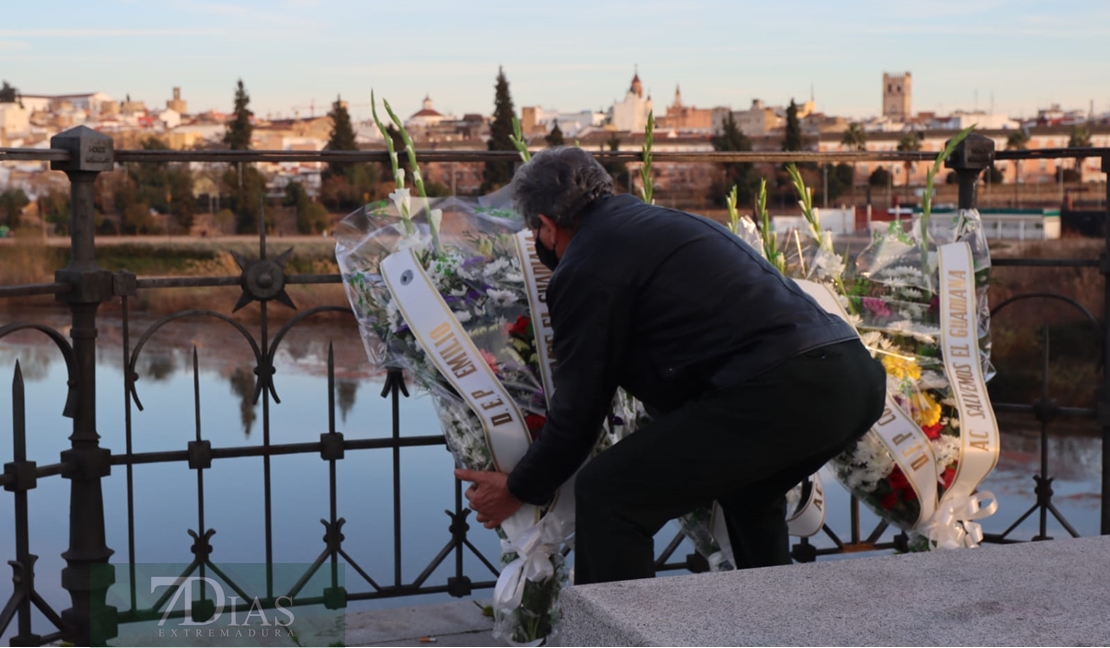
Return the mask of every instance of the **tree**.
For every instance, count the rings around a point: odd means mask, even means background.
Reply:
[[[793,97],[786,111],[786,122],[782,150],[785,151],[802,151],[802,136],[800,124],[798,117],[798,108]]]
[[[70,192],[52,189],[38,199],[38,207],[40,216],[50,223],[52,228],[52,233],[68,234],[70,230]]]
[[[2,223],[14,230],[20,226],[20,219],[23,209],[31,202],[22,189],[9,189],[0,194],[0,214],[3,218]]]
[[[127,173],[134,182],[136,189],[129,202],[139,202],[144,204],[158,212],[172,215],[183,232],[188,233],[192,226],[195,209],[195,199],[193,195],[194,179],[187,166],[179,165],[170,165],[164,162],[132,163],[126,165]],[[140,144],[143,150],[169,150],[165,144],[155,137],[148,137]]]
[[[852,122],[844,133],[841,140],[841,145],[847,149],[859,151],[866,151],[867,136],[860,123],[856,122]]]
[[[1019,129],[1010,133],[1007,138],[1006,150],[1025,150],[1030,139],[1028,132],[1023,129]],[[1017,207],[1021,208],[1020,186],[1022,182],[1021,167],[1022,159],[1015,159],[1015,202]]]
[[[1087,126],[1077,125],[1072,128],[1068,143],[1068,148],[1090,148],[1092,144],[1090,132]],[[1077,182],[1082,182],[1082,167],[1086,157],[1075,157],[1075,167],[1078,177]]]
[[[329,213],[323,205],[312,201],[301,183],[293,181],[286,185],[285,195],[282,201],[282,206],[291,206],[295,208],[295,217],[297,231],[302,234],[316,234],[326,230],[329,223]]]
[[[253,127],[250,120],[253,114],[248,108],[250,98],[245,89],[243,81],[239,78],[235,95],[234,106],[234,117],[228,124],[223,140],[232,150],[249,150]]]
[[[868,182],[872,186],[887,186],[890,182],[891,177],[889,172],[884,167],[879,166],[870,174]]]
[[[828,199],[832,200],[851,190],[853,187],[855,170],[853,165],[842,162],[836,165],[826,164],[825,173],[827,178],[828,194]]]
[[[846,148],[862,152],[866,151],[867,141],[867,135],[859,122],[852,122],[844,133],[841,140],[841,145]],[[852,200],[855,204],[855,175],[856,163],[852,162],[852,177],[848,185],[852,192]]]
[[[713,181],[710,190],[711,197],[716,204],[723,205],[733,186],[737,187],[737,203],[743,205],[750,205],[755,195],[756,179],[752,163],[733,163],[723,163],[723,181]],[[730,111],[723,122],[721,132],[712,138],[711,142],[715,151],[739,152],[752,150],[752,143],[742,132],[736,124]]]
[[[557,118],[553,122],[553,126],[550,132],[544,138],[549,147],[560,146],[564,146],[564,137],[563,133],[559,127]]]
[[[17,88],[12,87],[5,79],[0,86],[0,103],[16,103],[18,100],[18,93]]]
[[[225,191],[220,193],[228,195],[229,208],[236,216],[235,232],[240,234],[257,232],[265,189],[265,180],[257,169],[247,163],[236,166],[230,166],[223,179]],[[243,82],[239,78],[235,95],[233,119],[228,123],[223,141],[233,150],[249,150],[253,128],[250,121],[253,114],[248,108],[250,98],[245,89]]]
[[[1003,173],[992,163],[986,170],[983,177],[988,184],[1001,184],[1004,178]]]
[[[342,178],[346,181],[335,191],[337,208],[352,208],[369,201],[374,196],[377,174],[373,166],[367,163],[347,162],[329,162],[328,167],[322,175],[322,181],[327,182],[333,178]],[[332,127],[328,143],[324,150],[339,151],[358,151],[354,131],[346,105],[337,97],[328,115],[332,120]]]
[[[627,168],[625,163],[617,161],[605,161],[601,164],[609,174],[614,183],[614,189],[618,192],[624,192],[629,189],[626,185],[627,177]],[[612,131],[606,143],[600,148],[604,152],[606,145],[609,151],[616,152],[620,150],[621,141],[616,132]]]
[[[138,202],[130,204],[126,207],[121,216],[121,225],[120,229],[122,234],[145,234],[154,232],[154,222],[150,212],[150,207],[144,203]]]
[[[221,194],[227,196],[226,204],[235,215],[235,234],[252,234],[257,233],[264,202],[266,182],[264,176],[252,165],[248,164],[230,165],[224,176]]]
[[[897,151],[913,152],[921,150],[921,141],[917,133],[910,132],[904,134],[897,145]],[[914,162],[910,160],[904,160],[903,164],[906,174],[904,185],[907,189],[910,185],[911,176],[914,168]]]
[[[510,137],[513,133],[513,120],[515,113],[509,89],[509,84],[502,70],[500,66],[495,86],[495,108],[490,128],[489,151],[516,151]],[[480,192],[489,193],[511,181],[513,174],[513,165],[510,160],[486,162]]]

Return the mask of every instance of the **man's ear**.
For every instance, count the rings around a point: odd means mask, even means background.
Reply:
[[[558,228],[554,220],[547,216],[543,214],[538,214],[542,224],[550,228],[552,232],[556,232]]]

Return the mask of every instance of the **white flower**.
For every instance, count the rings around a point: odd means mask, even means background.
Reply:
[[[943,434],[931,443],[936,460],[936,468],[938,481],[941,481],[942,474],[949,465],[959,459],[960,451],[960,440],[956,437]]]
[[[438,232],[440,229],[443,213],[441,209],[432,209],[429,215],[429,222],[433,231]]]
[[[942,373],[934,371],[923,371],[918,384],[920,389],[925,390],[943,390],[949,388],[949,382]]]
[[[471,319],[471,314],[467,311],[452,311],[459,323],[465,323]]]
[[[486,291],[487,295],[494,304],[503,308],[511,305],[517,301],[517,295],[513,291],[491,288]]]
[[[497,273],[509,266],[509,261],[500,257],[485,266],[482,273],[484,277],[488,278],[492,277]]]
[[[389,198],[393,201],[399,213],[405,216],[410,215],[410,205],[411,201],[410,190],[407,188],[399,188],[389,194]],[[403,176],[403,169],[399,169],[399,174]]]

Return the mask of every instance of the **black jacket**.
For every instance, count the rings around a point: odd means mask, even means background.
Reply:
[[[508,488],[520,500],[535,504],[547,503],[555,490],[582,464],[593,447],[618,385],[657,411],[669,411],[709,390],[732,386],[808,350],[857,337],[851,325],[826,313],[791,280],[784,277],[749,246],[718,223],[699,216],[643,203],[629,194],[601,198],[587,209],[549,284],[547,298],[554,331],[554,392],[545,427],[509,476]]]

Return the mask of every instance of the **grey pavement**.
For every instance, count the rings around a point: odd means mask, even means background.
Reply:
[[[1008,545],[989,545],[973,549],[869,558],[573,587],[563,594],[562,644],[567,645],[627,646],[882,645],[1063,646],[1110,645],[1110,536]]]
[[[345,646],[421,646],[428,648],[439,646],[501,646],[506,644],[492,637],[493,620],[483,615],[481,607],[475,600],[459,600],[445,603],[360,612],[348,614],[346,618]]]

